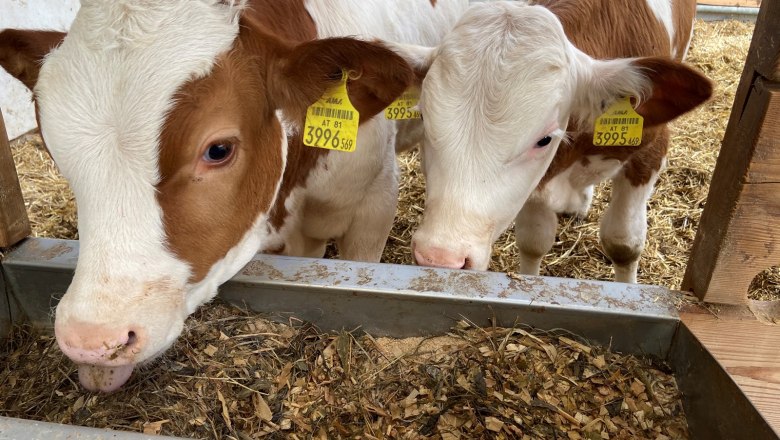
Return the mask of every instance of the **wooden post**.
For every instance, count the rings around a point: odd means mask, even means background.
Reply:
[[[24,238],[30,235],[31,230],[20,188],[17,174],[1,111],[0,114],[0,248],[12,246]]]
[[[743,304],[748,302],[747,291],[756,275],[774,265],[780,265],[780,26],[780,0],[764,0],[761,6],[752,42],[712,180],[711,187],[681,289],[692,291],[702,300],[717,303]]]

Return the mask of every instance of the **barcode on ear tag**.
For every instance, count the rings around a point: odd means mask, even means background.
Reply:
[[[320,99],[308,107],[304,126],[303,141],[306,146],[316,147],[348,152],[355,151],[357,144],[357,136],[359,124],[359,113],[349,100],[347,89],[348,72],[343,71],[340,83],[324,93]]]
[[[408,89],[398,98],[385,109],[385,118],[389,120],[399,120],[420,119],[420,112],[418,108],[420,95],[420,91],[417,86],[413,86]]]
[[[631,105],[631,100],[627,97],[618,100],[608,108],[606,112],[597,118],[594,129],[594,133],[593,144],[597,146],[637,146],[641,144],[643,133],[643,117],[638,114]]]

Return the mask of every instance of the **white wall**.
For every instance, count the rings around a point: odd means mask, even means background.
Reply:
[[[63,30],[68,29],[79,7],[79,0],[0,0],[0,29],[13,28]],[[23,85],[0,68],[0,107],[2,111],[9,138],[14,138],[36,127],[31,94]]]

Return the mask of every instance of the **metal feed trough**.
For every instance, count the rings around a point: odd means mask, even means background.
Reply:
[[[230,303],[280,317],[292,315],[312,322],[324,330],[361,329],[373,335],[399,337],[441,334],[447,331],[460,319],[466,318],[479,325],[511,326],[519,322],[543,330],[564,329],[619,352],[654,356],[666,361],[673,369],[680,388],[692,439],[775,439],[776,434],[726,372],[679,318],[678,307],[684,303],[682,293],[659,287],[539,277],[510,277],[502,273],[427,269],[420,267],[258,255],[237,275],[220,289],[220,296]],[[40,327],[51,327],[51,311],[71,280],[78,256],[79,242],[29,238],[8,253],[0,265],[0,324],[1,328],[26,320]],[[0,439],[141,439],[144,435],[58,425],[0,417]]]

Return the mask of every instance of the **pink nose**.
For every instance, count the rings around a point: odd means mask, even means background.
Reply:
[[[414,253],[414,257],[416,264],[422,266],[455,269],[460,269],[465,267],[466,263],[466,255],[458,255],[448,250],[435,247],[425,249],[415,248]]]
[[[73,322],[63,325],[55,325],[55,332],[58,343],[63,353],[75,363],[102,366],[120,366],[134,363],[135,355],[140,352],[145,343],[142,331],[120,327],[116,328],[80,322]]]

